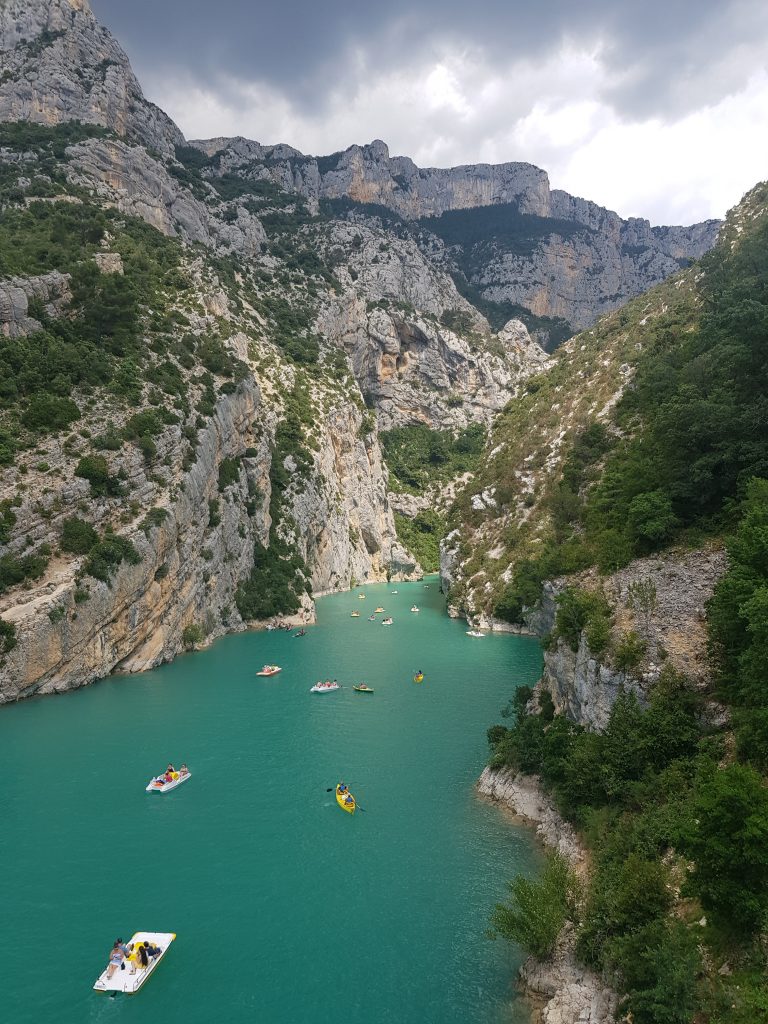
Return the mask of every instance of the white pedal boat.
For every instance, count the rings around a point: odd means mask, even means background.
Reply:
[[[267,677],[272,676],[277,674],[282,671],[281,667],[276,665],[265,665],[260,671],[256,672],[256,676]]]
[[[132,937],[128,944],[136,945],[146,941],[160,948],[160,953],[150,959],[148,966],[143,968],[133,960],[124,960],[124,969],[118,968],[108,980],[106,967],[93,986],[94,991],[133,994],[137,992],[147,980],[167,951],[171,943],[176,937],[176,933],[137,932]]]
[[[417,613],[421,610],[416,606],[415,605],[411,607],[410,611],[413,613]]]
[[[183,774],[175,773],[178,776],[169,782],[164,782],[164,776],[162,776],[152,778],[146,787],[146,792],[151,792],[166,793],[176,788],[191,777],[191,773],[187,772]]]
[[[325,693],[334,691],[339,689],[340,685],[336,683],[333,683],[328,685],[322,684],[316,684],[310,689],[310,693]]]
[[[467,630],[465,635],[478,638],[482,638],[486,635],[484,633],[474,630]]]

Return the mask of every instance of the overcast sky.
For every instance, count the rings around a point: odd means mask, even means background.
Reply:
[[[628,215],[646,216],[654,223],[685,223],[722,215],[756,182],[768,178],[768,4],[763,0],[538,0],[387,0],[379,3],[300,0],[91,0],[92,9],[124,45],[147,96],[166,110],[189,138],[240,134],[264,143],[286,142],[310,154],[326,154],[355,143],[385,139],[393,155],[408,155],[424,167],[476,162],[529,161],[547,169],[552,184]]]

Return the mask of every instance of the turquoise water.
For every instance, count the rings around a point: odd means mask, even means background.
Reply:
[[[38,699],[0,709],[0,868],[4,946],[0,959],[0,1017],[8,1022],[209,1024],[214,1021],[278,1024],[494,1024],[527,1019],[511,985],[518,960],[510,946],[485,938],[489,912],[516,871],[534,871],[538,857],[531,835],[475,796],[473,785],[486,757],[485,732],[518,684],[533,682],[541,666],[538,643],[519,637],[468,638],[465,623],[448,619],[434,579],[427,590],[420,584],[368,586],[364,602],[353,592],[318,601],[318,624],[299,640],[285,633],[243,633],[142,676],[114,677],[72,694]],[[114,938],[137,930],[175,931],[179,937],[146,986],[136,996],[111,998],[91,991]],[[143,792],[145,783],[170,760],[188,762],[194,777],[178,790],[162,796]],[[345,778],[364,811],[346,816],[325,789]],[[309,695],[314,680],[336,675],[346,688],[331,694]],[[390,629],[366,619],[378,603],[395,617]],[[253,674],[265,662],[283,665],[280,676],[263,680]],[[355,694],[348,685],[364,678],[376,694]],[[417,667],[426,672],[423,685],[411,681]],[[415,600],[422,609],[418,616],[407,611]]]

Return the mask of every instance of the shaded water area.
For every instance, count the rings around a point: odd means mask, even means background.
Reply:
[[[447,618],[435,577],[424,584],[379,585],[318,600],[318,624],[299,640],[284,632],[239,634],[142,676],[112,678],[71,694],[37,699],[0,709],[0,868],[4,949],[0,955],[0,1000],[3,1021],[84,1024],[110,1022],[317,1024],[495,1024],[528,1020],[511,982],[519,960],[508,945],[486,939],[489,912],[512,874],[535,871],[539,859],[532,836],[475,795],[474,784],[487,756],[485,732],[517,686],[535,681],[542,660],[536,640],[512,636],[466,637],[466,623]],[[113,940],[137,930],[175,931],[179,937],[144,988],[134,996],[110,997],[91,991]],[[146,794],[143,786],[170,760],[189,763],[193,778],[167,795]],[[345,815],[326,790],[342,777],[365,810]],[[310,685],[332,675],[345,685],[335,694],[309,695]],[[378,603],[395,619],[391,628],[366,620]],[[274,679],[254,676],[262,663],[284,666]],[[374,695],[354,693],[350,684],[363,679],[375,689]],[[412,681],[418,668],[426,674],[421,686]]]

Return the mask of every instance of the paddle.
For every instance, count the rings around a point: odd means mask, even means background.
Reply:
[[[362,812],[366,812],[364,808],[363,808],[356,802],[355,804],[356,808]],[[330,793],[331,792],[335,792],[335,787],[331,787],[326,789],[326,792]]]

